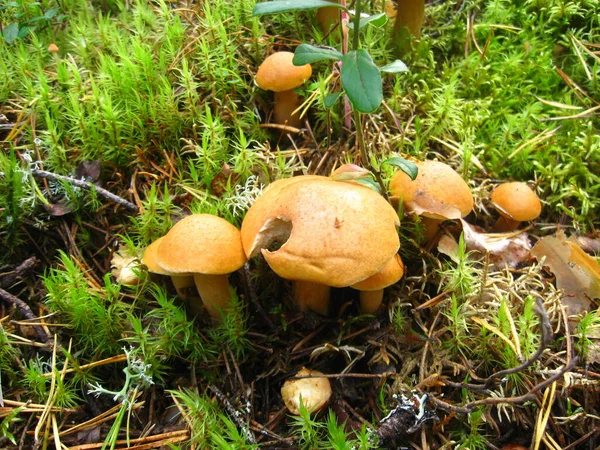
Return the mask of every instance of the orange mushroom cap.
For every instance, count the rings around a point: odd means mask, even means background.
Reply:
[[[542,205],[537,195],[526,183],[520,182],[508,182],[500,185],[492,191],[491,196],[492,203],[501,215],[518,222],[532,220],[538,217],[541,213]]]
[[[258,69],[255,80],[258,86],[263,89],[278,92],[291,90],[303,84],[312,75],[312,69],[310,64],[299,66],[295,66],[292,62],[295,53],[284,51],[274,53],[265,59]]]

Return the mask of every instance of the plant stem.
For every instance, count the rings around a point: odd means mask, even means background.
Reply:
[[[353,107],[353,112],[356,130],[359,149],[363,166],[369,170],[374,174],[381,191],[381,194],[388,200],[387,191],[379,170],[375,170],[375,168],[371,165],[363,135],[361,113]]]
[[[361,0],[356,0],[355,5],[355,13],[353,22],[354,24],[353,35],[352,50],[358,50],[360,42],[359,41],[359,26],[362,8],[362,4]]]

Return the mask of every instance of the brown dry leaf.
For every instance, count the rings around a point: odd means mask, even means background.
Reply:
[[[461,218],[461,214],[459,209],[441,202],[437,200],[425,192],[423,191],[417,191],[414,196],[413,200],[407,203],[407,209],[411,211],[414,214],[419,215],[423,215],[441,220],[453,220]]]
[[[503,233],[481,233],[477,231],[469,224],[462,219],[463,233],[467,251],[482,255],[489,254],[489,264],[503,269],[506,266],[513,268],[523,261],[529,258],[531,247],[526,233],[519,232]],[[458,245],[452,237],[445,235],[440,240],[438,247],[438,251],[447,255],[455,261],[457,257],[457,251]]]
[[[227,184],[230,183],[233,185],[237,183],[239,176],[233,172],[231,168],[228,164],[224,163],[219,173],[217,173],[211,182],[210,189],[211,193],[216,196],[219,197],[223,196],[227,188]]]
[[[562,289],[565,295],[563,301],[569,315],[577,315],[589,309],[592,298],[600,298],[600,267],[595,259],[585,253],[577,243],[566,239],[564,233],[560,232],[554,237],[550,235],[539,240],[532,249],[531,254],[539,260],[545,257],[544,265],[555,275],[557,288]]]

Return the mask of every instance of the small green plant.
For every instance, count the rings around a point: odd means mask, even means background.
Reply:
[[[22,421],[22,419],[17,416],[27,407],[25,406],[21,406],[14,409],[8,413],[0,423],[0,437],[6,437],[13,445],[17,446],[17,442],[15,437],[10,431],[10,426],[15,423]]]
[[[357,440],[349,438],[349,433],[345,431],[345,422],[338,425],[335,413],[330,409],[326,420],[327,434],[327,443],[322,446],[323,449],[344,450],[351,450],[357,447]]]
[[[311,415],[310,411],[305,407],[301,396],[300,398],[299,415],[295,416],[291,416],[291,424],[294,429],[292,433],[298,438],[298,447],[304,450],[310,450],[318,448],[322,445],[320,437],[324,424],[315,420]]]
[[[456,253],[452,258],[453,262],[447,262],[444,269],[441,273],[442,279],[440,285],[442,290],[447,290],[456,294],[462,302],[473,292],[477,286],[477,280],[479,279],[480,271],[476,266],[477,262],[469,259],[469,253],[466,248],[466,243],[464,239],[464,234],[461,233],[458,244]]]
[[[484,450],[490,448],[489,443],[484,433],[485,423],[484,409],[480,409],[468,414],[469,430],[467,431],[462,430],[453,434],[458,445],[454,448],[462,450]]]
[[[85,273],[76,262],[67,255],[61,251],[59,258],[62,269],[58,268],[51,269],[44,277],[44,281],[47,291],[46,303],[51,310],[59,314],[78,338],[79,345],[82,350],[98,356],[111,356],[118,352],[121,347],[120,338],[126,327],[127,312],[131,310],[132,306],[122,301],[119,297],[120,286],[111,282],[109,273],[104,278],[104,288],[99,290],[92,287]]]
[[[387,16],[383,13],[376,14],[363,17],[361,13],[366,2],[362,0],[356,0],[354,4],[355,10],[351,11],[341,4],[329,2],[324,0],[298,0],[293,2],[286,0],[278,0],[255,4],[252,15],[262,15],[293,11],[310,10],[325,7],[336,7],[342,9],[345,16],[349,16],[353,19],[348,24],[348,28],[352,32],[351,49],[344,53],[330,47],[319,46],[303,43],[296,48],[293,61],[293,65],[303,65],[325,60],[332,60],[338,62],[342,92],[333,93],[325,98],[325,105],[330,107],[345,93],[352,107],[357,135],[358,147],[361,155],[362,163],[366,168],[372,168],[372,161],[367,152],[362,127],[362,113],[371,113],[378,109],[383,101],[383,83],[381,72],[396,73],[407,72],[408,68],[402,61],[397,60],[382,67],[377,67],[369,51],[361,47],[360,32],[368,25],[382,27],[387,21]],[[386,161],[398,167],[414,179],[418,173],[414,163],[396,157]],[[380,188],[385,190],[378,171],[375,172]]]
[[[208,330],[209,337],[216,348],[220,348],[227,347],[233,354],[238,359],[243,357],[250,347],[250,342],[246,336],[247,330],[247,315],[245,306],[239,299],[236,293],[230,287],[232,301],[228,308],[222,313],[222,321]]]
[[[578,354],[585,358],[587,358],[592,347],[600,339],[600,310],[589,312],[582,317],[577,326],[576,332],[574,334],[577,339],[575,344]]]
[[[177,400],[191,431],[190,443],[200,448],[216,448],[224,450],[253,450],[258,448],[257,444],[250,443],[233,421],[216,406],[207,395],[202,395],[188,389],[181,389],[168,392]]]
[[[0,16],[2,27],[2,35],[6,44],[12,44],[15,40],[24,38],[29,34],[39,31],[54,24],[59,24],[65,19],[65,15],[60,13],[60,8],[57,7],[44,10],[44,3],[36,1],[26,0],[16,0],[14,1],[9,1],[0,6]]]
[[[129,413],[127,424],[127,430],[129,430],[129,417],[131,416],[132,408],[139,393],[150,387],[154,383],[148,372],[150,368],[144,361],[136,357],[132,348],[128,350],[124,348],[127,362],[127,366],[123,370],[125,376],[125,380],[122,389],[118,391],[111,391],[104,388],[98,383],[90,385],[89,392],[97,396],[102,395],[108,395],[112,396],[114,401],[120,402],[122,405],[105,439],[102,450],[107,448],[114,449],[121,429],[121,425],[125,417],[126,413]],[[127,444],[129,447],[129,433],[127,433]]]

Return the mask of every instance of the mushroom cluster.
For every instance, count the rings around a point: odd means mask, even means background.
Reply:
[[[357,183],[336,181],[324,176],[306,175],[277,181],[268,186],[248,211],[241,227],[242,242],[247,257],[252,258],[260,253],[275,273],[281,277],[293,281],[293,299],[300,310],[309,309],[322,314],[329,314],[330,287],[351,287],[361,291],[361,304],[364,312],[372,313],[380,306],[383,295],[383,289],[399,280],[403,273],[403,265],[397,253],[400,245],[397,229],[399,225],[397,213],[383,197],[374,191]]]

